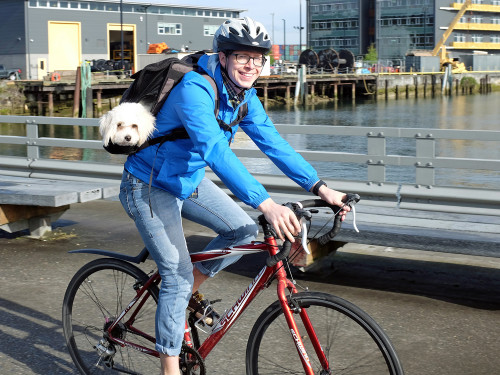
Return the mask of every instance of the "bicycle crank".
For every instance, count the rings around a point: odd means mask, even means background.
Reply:
[[[200,355],[197,350],[188,346],[183,344],[181,349],[180,358],[180,369],[182,375],[205,375],[206,371],[203,359]]]

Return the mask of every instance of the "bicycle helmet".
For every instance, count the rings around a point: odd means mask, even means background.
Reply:
[[[272,42],[266,29],[262,24],[248,17],[237,19],[230,19],[225,21],[214,34],[213,47],[213,52],[222,52],[240,50],[261,52],[262,54],[266,54],[271,50]]]

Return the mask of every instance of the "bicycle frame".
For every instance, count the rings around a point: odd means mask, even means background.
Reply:
[[[281,260],[274,267],[264,266],[229,310],[226,311],[212,329],[209,335],[197,350],[204,360],[212,350],[242,314],[260,292],[267,288],[276,277],[277,283],[277,294],[292,337],[306,374],[310,375],[314,374],[309,358],[298,330],[293,314],[298,312],[306,328],[308,337],[312,341],[314,349],[319,360],[325,370],[329,370],[329,364],[305,309],[293,305],[293,297],[290,305],[287,300],[286,289],[291,293],[296,293],[297,289],[287,277]],[[129,347],[155,357],[159,357],[158,352],[112,335],[113,330],[119,322],[129,329],[155,344],[155,338],[134,328],[133,324],[136,316],[146,301],[152,295],[147,291],[151,285],[159,285],[161,280],[157,270],[142,287],[138,289],[136,297],[132,300],[107,330],[107,334],[110,339],[120,345]],[[266,251],[271,255],[278,254],[278,246],[274,237],[269,235],[264,242],[253,242],[247,245],[236,246],[232,248],[217,250],[213,250],[191,254],[192,263],[241,254],[248,254]],[[192,347],[191,333],[186,321],[185,342]],[[127,321],[121,322],[125,315],[135,307]]]

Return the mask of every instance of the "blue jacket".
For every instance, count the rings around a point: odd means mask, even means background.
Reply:
[[[168,134],[175,128],[184,127],[191,138],[165,142],[161,147],[154,145],[128,157],[124,167],[132,174],[143,181],[148,182],[153,167],[152,185],[165,190],[181,199],[186,199],[192,194],[205,175],[205,167],[209,166],[223,182],[240,200],[254,208],[258,207],[269,196],[265,189],[247,170],[230,148],[231,133],[222,131],[214,116],[215,94],[208,81],[197,72],[188,72],[173,90],[157,116],[157,129],[152,137]],[[317,171],[281,137],[270,120],[256,94],[256,90],[252,88],[246,91],[244,102],[248,102],[248,113],[239,126],[268,157],[290,178],[307,191],[318,181]],[[218,117],[229,124],[237,117],[239,107],[234,110],[229,101],[227,91],[223,85],[218,55],[202,56],[198,65],[215,79],[220,95],[219,112]],[[237,130],[235,125],[233,132]]]

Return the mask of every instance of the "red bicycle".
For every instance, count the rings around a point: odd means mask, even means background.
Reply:
[[[259,293],[276,281],[278,300],[266,308],[256,321],[248,340],[246,354],[246,374],[251,375],[278,374],[389,374],[398,375],[403,373],[399,359],[387,335],[369,315],[348,301],[329,294],[308,291],[299,293],[289,274],[288,257],[297,254],[289,241],[285,241],[280,251],[271,225],[261,216],[258,223],[263,227],[264,241],[225,249],[194,253],[190,256],[194,262],[240,254],[247,254],[265,251],[269,253],[266,264],[236,301],[209,330],[205,339],[200,341],[200,321],[191,314],[187,315],[185,338],[180,357],[181,374],[207,374],[204,360]],[[63,302],[63,329],[70,355],[81,374],[123,373],[128,374],[157,374],[160,370],[159,356],[155,349],[154,324],[160,277],[155,270],[149,276],[135,265],[146,261],[149,252],[145,248],[138,256],[133,257],[97,249],[81,249],[72,252],[99,254],[107,257],[92,261],[81,268],[69,283]],[[302,247],[307,250],[307,223],[320,207],[327,207],[335,211],[333,228],[316,240],[324,243],[332,239],[340,230],[341,222],[338,207],[330,206],[321,200],[308,200],[289,205],[303,222]],[[357,194],[349,194],[346,204],[352,207],[360,199]]]

